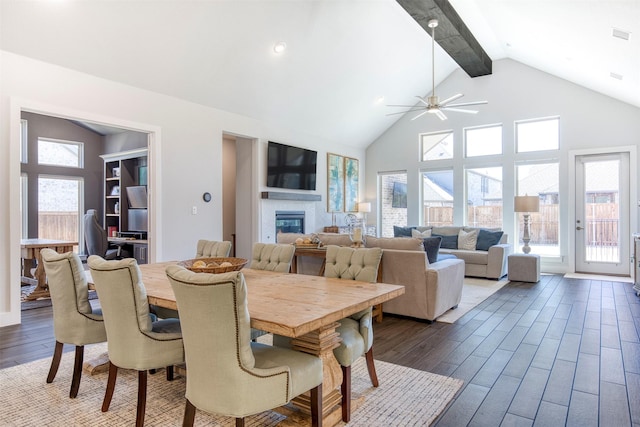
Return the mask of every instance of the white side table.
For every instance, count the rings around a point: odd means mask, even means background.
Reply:
[[[510,281],[529,282],[538,282],[540,279],[540,256],[535,254],[512,254],[508,256],[508,278]]]

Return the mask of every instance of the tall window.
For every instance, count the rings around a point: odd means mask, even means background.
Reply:
[[[407,226],[407,172],[392,172],[390,173],[379,173],[378,177],[380,194],[378,199],[380,204],[379,209],[381,213],[380,224],[380,235],[383,237],[394,237],[393,226]]]
[[[538,195],[540,199],[539,212],[530,213],[529,231],[531,240],[529,244],[532,248],[532,252],[542,255],[560,256],[559,238],[560,234],[559,225],[559,166],[557,162],[540,164],[516,165],[517,196],[531,195]],[[518,216],[518,241],[521,242],[524,224],[522,218]]]
[[[42,176],[38,176],[38,238],[80,241],[80,217],[83,189],[83,178]]]
[[[502,125],[497,126],[490,126],[474,128],[468,128],[464,130],[465,138],[465,157],[472,157],[502,154]]]
[[[454,206],[453,195],[453,170],[430,171],[422,172],[422,195],[423,199],[422,210],[422,225],[429,226],[438,226],[453,225],[453,210]]]
[[[453,159],[453,132],[446,132],[442,133],[425,134],[421,135],[421,145],[422,161],[449,159]]]
[[[480,227],[487,228],[502,227],[502,210],[503,206],[502,195],[502,167],[491,167],[487,168],[466,169],[467,220],[466,225],[473,227]]]
[[[548,150],[559,150],[559,118],[553,118],[516,122],[516,150],[518,153],[539,151]]]
[[[38,138],[38,164],[43,165],[48,165],[70,167],[83,168],[83,144],[78,142],[57,140],[44,138]]]

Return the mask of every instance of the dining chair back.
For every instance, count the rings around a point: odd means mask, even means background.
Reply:
[[[231,251],[232,243],[228,241],[220,241],[202,240],[198,240],[197,245],[196,258],[200,258],[221,257],[228,257]]]
[[[295,246],[288,244],[271,244],[258,242],[253,244],[252,253],[252,259],[250,264],[250,268],[255,269],[282,272],[290,272],[291,264],[295,250]]]
[[[184,351],[179,319],[167,319],[153,322],[150,315],[146,292],[136,260],[132,258],[115,261],[107,261],[97,256],[90,256],[88,262],[103,312],[106,329],[110,364],[107,386],[102,408],[103,413],[108,410],[114,391],[118,368],[138,370],[138,397],[136,426],[143,426],[146,402],[147,370],[154,370],[163,367],[167,367],[167,380],[173,380],[173,366],[184,363]]]
[[[46,273],[53,309],[53,318],[54,334],[56,342],[52,361],[46,383],[51,383],[55,377],[61,360],[64,343],[75,345],[75,360],[70,393],[70,398],[75,398],[78,392],[81,378],[84,352],[84,345],[105,342],[107,338],[101,310],[93,310],[88,298],[88,286],[81,260],[78,255],[73,252],[61,254],[49,248],[41,249],[42,262]]]
[[[318,425],[322,412],[321,393],[322,373],[322,361],[317,357],[296,351],[251,342],[250,317],[247,305],[247,289],[243,273],[239,271],[219,274],[195,273],[175,264],[166,268],[181,316],[187,369],[186,404],[183,426],[193,425],[196,408],[212,413],[236,417],[236,426],[244,426],[244,417],[284,405],[296,396],[310,390],[313,425]]]

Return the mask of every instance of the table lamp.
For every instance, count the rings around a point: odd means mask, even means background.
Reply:
[[[359,203],[358,204],[358,212],[364,213],[363,214],[363,222],[366,227],[367,221],[367,213],[371,212],[371,203],[367,202],[361,202]]]
[[[522,250],[524,254],[529,254],[531,250],[529,245],[530,237],[529,229],[530,213],[539,211],[539,196],[514,196],[514,211],[524,213],[524,226],[522,239],[524,243]]]

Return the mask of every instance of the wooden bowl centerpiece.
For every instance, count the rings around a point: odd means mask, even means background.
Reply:
[[[240,270],[247,264],[248,260],[243,258],[229,257],[212,257],[208,258],[199,258],[181,261],[177,264],[194,272],[203,273],[208,273],[217,274]]]

